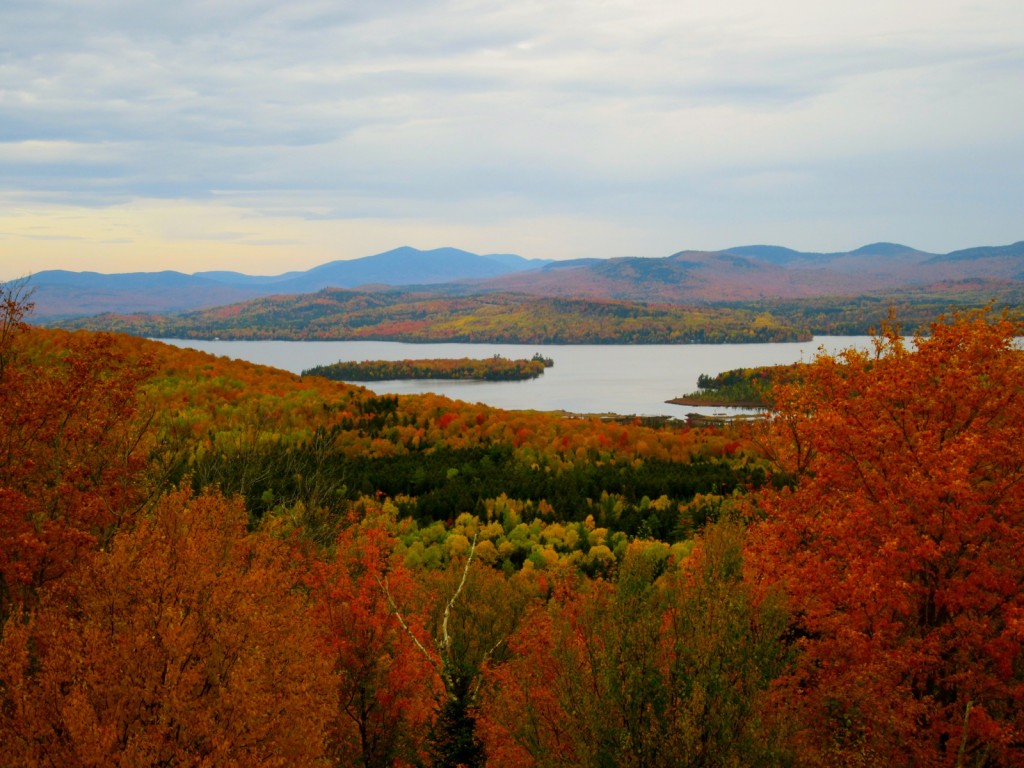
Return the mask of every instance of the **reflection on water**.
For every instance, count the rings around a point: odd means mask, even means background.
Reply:
[[[868,347],[869,336],[817,337],[811,342],[765,344],[679,345],[525,345],[503,344],[411,344],[395,342],[349,341],[224,341],[163,340],[173,344],[299,373],[314,366],[345,360],[388,360],[503,356],[507,358],[529,358],[538,352],[555,362],[539,379],[519,382],[483,382],[423,380],[362,383],[378,394],[414,394],[433,392],[464,401],[479,402],[509,410],[556,410],[577,413],[610,413],[627,415],[684,417],[693,412],[709,415],[723,411],[720,407],[671,405],[664,401],[694,391],[700,373],[713,375],[729,369],[812,360],[821,348],[832,353],[852,346]]]

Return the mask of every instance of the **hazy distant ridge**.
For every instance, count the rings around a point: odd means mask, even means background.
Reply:
[[[576,259],[571,261],[531,260],[512,254],[481,255],[451,247],[426,251],[405,247],[357,259],[333,261],[305,271],[258,277],[229,271],[207,271],[189,275],[174,271],[104,275],[93,272],[44,271],[32,276],[38,319],[44,321],[103,313],[168,313],[227,305],[265,296],[305,294],[331,288],[434,286],[435,290],[466,295],[493,292],[516,292],[542,296],[678,303],[800,298],[860,294],[971,280],[1024,282],[1024,240],[1010,245],[975,247],[944,254],[927,253],[899,243],[876,242],[845,252],[803,252],[775,245],[745,245],[714,252],[686,250],[661,258]]]
[[[338,260],[301,272],[291,272],[275,276],[254,276],[231,271],[204,271],[190,275],[173,271],[106,274],[60,270],[43,271],[31,276],[30,283],[35,289],[36,318],[53,319],[105,312],[170,312],[222,305],[272,294],[311,293],[328,287],[351,288],[367,285],[432,285],[466,280],[494,278],[514,272],[542,268],[550,260],[529,260],[513,254],[480,255],[454,248],[442,248],[424,251],[409,247],[402,247],[378,254],[350,260]]]
[[[311,269],[295,277],[273,284],[275,291],[290,293],[306,293],[329,287],[352,288],[368,284],[402,285],[429,285],[460,280],[489,278],[543,266],[548,261],[530,261],[521,257],[509,254],[480,255],[454,248],[445,248],[423,251],[410,247],[401,247],[384,253],[353,260],[337,260]]]
[[[977,247],[954,251],[947,254],[935,256],[930,262],[953,261],[967,261],[990,258],[1011,257],[1024,257],[1024,240],[1005,246],[997,246]]]
[[[885,242],[879,242],[866,245],[849,252],[803,252],[783,247],[770,245],[757,245],[741,246],[725,249],[724,253],[729,253],[757,258],[774,264],[787,265],[799,261],[814,261],[823,262],[846,256],[889,256],[893,257],[918,255],[927,256],[932,255],[901,244]]]

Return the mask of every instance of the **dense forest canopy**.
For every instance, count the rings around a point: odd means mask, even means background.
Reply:
[[[176,315],[101,315],[76,321],[61,321],[61,327],[113,331],[160,338],[233,339],[373,340],[545,344],[637,344],[795,341],[810,339],[809,332],[767,314],[746,309],[671,305],[597,299],[547,298],[505,293],[453,297],[446,294],[396,291],[376,292],[329,289],[317,293],[270,297],[234,305]]]
[[[416,342],[583,344],[747,343],[805,341],[816,335],[867,335],[882,327],[893,309],[907,330],[925,332],[935,317],[954,308],[1021,307],[1024,297],[1020,283],[1014,281],[964,280],[921,287],[910,287],[870,293],[833,294],[790,299],[772,298],[770,292],[732,301],[713,296],[685,303],[594,296],[547,296],[522,293],[438,290],[351,290],[327,289],[314,293],[272,296],[220,307],[173,314],[102,314],[91,317],[53,320],[59,327],[129,333],[150,338],[332,340],[382,340]]]
[[[985,312],[939,320],[913,345],[886,329],[871,352],[821,357],[772,389],[773,417],[748,428],[696,429],[492,409],[435,396],[379,397],[359,387],[270,369],[122,335],[32,329],[24,324],[30,305],[16,287],[4,286],[0,330],[0,754],[8,765],[242,764],[372,766],[1024,766],[1024,362],[1012,343],[1020,324]]]
[[[774,385],[791,376],[797,375],[800,365],[789,364],[733,369],[714,374],[699,374],[697,382],[698,390],[671,400],[669,402],[685,405],[715,405],[751,408],[767,408],[770,402],[771,392]]]

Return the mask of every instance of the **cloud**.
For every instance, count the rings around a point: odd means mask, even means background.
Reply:
[[[23,201],[46,200],[91,207],[116,205],[125,216],[141,215],[138,200],[221,203],[292,226],[295,221],[402,222],[413,233],[424,223],[459,234],[490,231],[496,239],[510,232],[509,222],[533,220],[566,227],[552,242],[569,243],[567,255],[607,250],[621,238],[596,239],[597,223],[615,219],[617,231],[677,248],[734,245],[740,220],[760,223],[793,247],[829,250],[828,234],[845,214],[899,230],[898,223],[862,206],[863,189],[905,187],[895,169],[913,169],[944,181],[945,196],[931,201],[932,230],[908,224],[904,237],[945,239],[950,250],[982,236],[1019,238],[1006,198],[1022,199],[1021,183],[999,169],[1022,167],[1024,120],[1024,6],[1016,0],[864,0],[857,2],[726,0],[715,4],[683,0],[519,0],[382,0],[374,3],[327,0],[191,0],[159,4],[119,0],[6,0],[0,14],[0,190]],[[991,203],[984,221],[968,219],[958,198],[968,194]],[[783,197],[768,207],[780,218],[767,220],[759,193],[770,187]],[[280,238],[263,231],[261,241],[304,240],[300,231]],[[819,215],[824,190],[834,209]],[[514,250],[514,244],[495,242],[488,250]],[[925,210],[904,219],[925,222]]]

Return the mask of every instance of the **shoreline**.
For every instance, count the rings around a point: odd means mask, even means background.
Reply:
[[[707,398],[698,398],[684,396],[665,400],[665,403],[684,406],[694,406],[717,407],[767,410],[768,406],[764,402],[758,401],[742,401]]]

